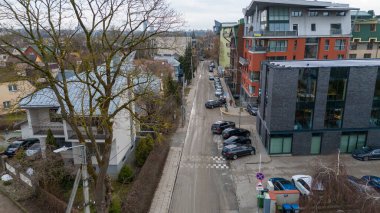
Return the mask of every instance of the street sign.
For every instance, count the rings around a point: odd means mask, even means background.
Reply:
[[[256,184],[256,189],[257,191],[261,191],[265,189],[264,188],[261,181]]]
[[[256,174],[256,178],[259,180],[263,180],[265,177],[263,173],[259,172]]]

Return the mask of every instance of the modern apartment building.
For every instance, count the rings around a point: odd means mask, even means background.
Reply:
[[[376,17],[373,11],[367,11],[369,12],[361,11],[356,12],[352,12],[351,16],[352,18],[353,26],[351,44],[349,52],[349,59],[362,58],[380,58],[380,17]]]
[[[294,155],[325,154],[337,153],[339,148],[341,153],[350,153],[355,149],[367,145],[380,146],[380,60],[315,60],[267,62],[263,65],[260,80],[262,95],[260,99],[259,112],[257,116],[257,130],[269,154],[290,154]]]
[[[245,42],[244,49],[244,55],[241,61],[245,66],[242,75],[242,89],[241,97],[243,104],[256,101],[260,94],[259,88],[260,72],[260,68],[263,61],[289,60],[305,60],[340,59],[347,59],[348,48],[351,35],[351,12],[348,4],[337,4],[329,2],[298,0],[253,0],[248,7],[243,9],[245,20],[244,38]]]

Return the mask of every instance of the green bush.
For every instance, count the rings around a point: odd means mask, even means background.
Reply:
[[[15,157],[17,160],[21,160],[25,158],[26,157],[25,150],[22,148],[20,148],[20,149],[16,151],[15,156]]]
[[[121,213],[121,199],[118,197],[120,196],[114,195],[112,199],[111,204],[109,209],[109,213]]]
[[[11,185],[12,183],[12,181],[4,181],[3,184],[5,186]]]
[[[58,145],[54,136],[50,128],[49,130],[48,128],[46,140],[46,144],[52,146],[50,147],[57,148],[58,146]]]
[[[124,165],[120,171],[118,175],[118,182],[122,183],[125,184],[123,183],[128,183],[132,181],[133,179],[133,174],[134,176],[132,168],[129,167],[131,166],[125,165]]]
[[[147,137],[140,140],[136,149],[135,154],[137,165],[141,167],[142,166],[143,166],[149,154],[152,150],[154,145],[154,141],[152,137],[149,134]]]

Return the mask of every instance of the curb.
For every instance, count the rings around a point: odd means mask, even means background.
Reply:
[[[239,116],[239,114],[235,114],[227,112],[223,110],[222,109],[221,107],[220,109],[221,113],[228,115],[235,116]],[[241,115],[242,117],[246,117],[251,116],[249,114],[247,115]]]
[[[1,193],[13,202],[22,212],[27,213],[28,213],[28,212],[23,206],[10,196],[0,187],[0,193]]]

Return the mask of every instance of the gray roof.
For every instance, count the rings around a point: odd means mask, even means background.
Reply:
[[[275,66],[287,68],[295,68],[316,67],[367,67],[380,66],[380,59],[361,59],[357,60],[319,60],[291,61],[276,61],[268,62],[271,66],[275,67]]]
[[[180,62],[175,59],[174,56],[156,56],[155,55],[154,60],[167,61],[167,64],[168,62],[171,66],[176,67],[180,66]]]
[[[67,79],[72,78],[75,74],[76,73],[72,70],[65,70],[64,73],[65,78]],[[59,81],[63,81],[63,76],[61,72],[58,72],[56,77],[54,78]]]
[[[74,108],[76,113],[81,114],[85,114],[89,112],[90,106],[90,102],[89,93],[86,84],[79,82],[82,80],[88,76],[84,73],[82,73],[77,76],[74,76],[67,80],[68,93],[70,101],[74,104]],[[28,96],[22,99],[19,104],[21,108],[32,108],[55,107],[59,109],[60,105],[57,100],[56,96],[51,88],[44,88],[31,95]],[[118,76],[116,80],[115,84],[113,88],[113,94],[116,94],[121,91],[127,87],[127,78],[124,76]],[[133,61],[135,54],[136,53],[132,53],[125,61],[121,67],[121,72],[129,72],[134,68]],[[110,114],[115,111],[121,100],[120,95],[112,101],[109,111]],[[95,95],[94,96],[92,103],[95,106],[97,98],[101,95],[92,88],[90,93]],[[140,83],[145,83],[146,78],[142,77],[137,79],[133,79],[135,84]],[[105,72],[105,68],[104,64],[98,67],[97,73],[101,74]],[[99,84],[96,79],[95,73],[90,73],[89,78],[93,79],[95,84]],[[112,60],[111,67],[113,67],[114,62],[121,59],[116,57]],[[97,115],[101,114],[97,108],[94,113]],[[99,85],[98,89],[102,91],[102,86]],[[61,89],[60,95],[63,95],[63,91]],[[106,76],[104,74],[104,81]],[[61,109],[57,112],[59,112],[63,109]]]

